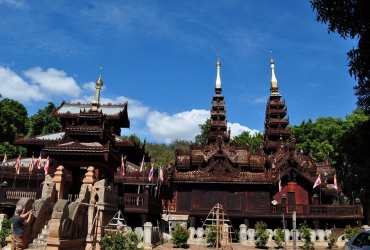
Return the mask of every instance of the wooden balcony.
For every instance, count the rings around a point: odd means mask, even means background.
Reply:
[[[1,187],[0,190],[0,205],[3,206],[15,206],[19,199],[26,197],[32,199],[30,200],[35,200],[41,198],[42,190],[41,188],[28,188],[30,189],[24,188],[17,188],[5,187]]]
[[[285,142],[281,143],[280,141],[267,141],[266,146],[267,149],[276,149],[281,147],[281,145],[288,146],[289,149],[294,149],[295,147],[295,143],[291,142]]]
[[[267,113],[269,116],[272,115],[283,117],[285,117],[287,114],[287,110],[286,108],[282,109],[273,109],[269,108],[267,112]]]
[[[125,192],[124,197],[118,197],[118,205],[124,207],[124,212],[127,213],[138,213],[157,214],[162,213],[162,202],[159,198],[152,196],[148,194],[142,194],[126,193]]]
[[[286,129],[279,127],[281,128],[268,128],[266,133],[267,133],[268,136],[273,135],[279,136],[280,135],[291,135],[292,131],[291,132],[291,128],[284,128]]]
[[[363,209],[361,204],[349,205],[337,205],[327,204],[315,205],[311,204],[307,205],[283,205],[279,204],[275,206],[271,205],[270,212],[273,216],[273,214],[281,215],[282,213],[287,214],[292,214],[295,210],[298,218],[329,218],[327,219],[333,218],[342,219],[340,218],[346,219],[344,218],[363,219]]]

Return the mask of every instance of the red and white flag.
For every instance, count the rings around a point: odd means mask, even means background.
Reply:
[[[34,165],[34,156],[32,155],[31,161],[29,167],[29,174],[32,175],[32,173]]]
[[[144,155],[140,166],[140,170],[138,171],[142,172],[144,169],[144,163],[145,165],[144,160]]]
[[[159,177],[161,182],[165,181],[164,180],[163,166],[162,168],[161,166],[159,173]]]
[[[49,168],[49,156],[48,156],[45,162],[44,168],[45,174],[46,176],[48,174]]]
[[[42,165],[41,153],[41,151],[38,159],[37,162],[37,168],[40,169]]]
[[[279,174],[279,184],[278,182],[279,188],[279,192],[281,192],[282,188],[281,178]]]
[[[5,163],[6,163],[7,159],[6,153],[5,153],[2,164],[3,167]]]
[[[334,174],[334,187],[337,191],[338,190],[338,186],[336,176],[336,174]]]
[[[318,177],[315,182],[313,188],[315,188],[315,187],[320,185],[321,183],[321,174],[319,174]]]
[[[124,158],[123,156],[123,154],[121,160],[120,175],[122,177],[124,177],[126,173],[125,164],[126,155]]]
[[[151,164],[151,169],[148,176],[148,180],[151,181],[152,181],[154,172],[154,163]]]
[[[15,166],[15,172],[19,175],[20,174],[21,160],[21,155],[19,155],[19,157],[17,159]]]

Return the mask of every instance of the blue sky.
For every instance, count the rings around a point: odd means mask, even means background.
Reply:
[[[151,142],[169,142],[175,138],[192,140],[199,131],[198,124],[203,123],[209,116],[210,103],[214,92],[216,73],[217,48],[221,62],[221,80],[226,103],[228,121],[233,135],[249,130],[263,132],[266,104],[269,94],[271,74],[269,62],[272,54],[275,61],[275,70],[280,92],[286,101],[291,125],[298,125],[304,120],[315,119],[321,116],[344,117],[355,109],[356,99],[353,94],[353,87],[356,83],[348,74],[347,53],[357,42],[342,39],[336,34],[328,34],[326,26],[317,22],[308,1],[290,1],[284,4],[278,1],[263,0],[259,1],[201,1],[197,0],[177,1],[52,1],[0,0],[0,92],[3,98],[12,98],[24,104],[31,116],[52,100],[58,107],[63,100],[88,103],[93,99],[95,82],[99,75],[101,63],[104,59],[102,102],[123,103],[128,100],[131,129],[123,130],[122,134],[136,134],[142,139],[146,138]]]

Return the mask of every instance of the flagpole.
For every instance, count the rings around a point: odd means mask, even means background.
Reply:
[[[14,179],[13,183],[12,188],[15,188],[16,181],[17,177],[17,173],[14,173],[15,177],[14,175]]]
[[[4,166],[4,162],[2,165],[1,179],[0,182],[0,189],[1,187],[3,176]]]
[[[27,189],[29,189],[30,180],[31,172],[29,172],[28,182],[28,186]]]

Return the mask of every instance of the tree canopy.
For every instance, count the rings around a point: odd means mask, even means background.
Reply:
[[[25,154],[26,150],[22,147],[12,145],[14,140],[15,134],[17,134],[21,137],[27,134],[26,122],[28,118],[28,114],[26,109],[23,104],[11,99],[6,98],[0,101],[0,154],[2,155],[7,154],[8,158],[13,158],[17,157],[19,153],[21,154]]]
[[[254,153],[257,152],[263,141],[263,135],[260,133],[253,134],[251,135],[250,131],[245,131],[240,134],[241,135],[235,136],[234,136],[233,140],[236,140],[238,146],[245,146],[248,142],[250,149],[250,151]]]
[[[28,131],[27,136],[30,136],[44,134],[60,131],[60,122],[59,118],[56,118],[52,116],[52,114],[53,110],[57,108],[53,102],[49,102],[45,108],[43,109],[39,109],[37,113],[29,118],[27,123]]]
[[[355,93],[358,99],[357,103],[358,107],[364,110],[368,115],[370,112],[370,13],[370,1],[366,0],[310,0],[312,8],[316,13],[316,20],[321,23],[328,24],[328,32],[336,32],[343,38],[357,39],[358,43],[356,48],[353,48],[347,53],[349,62],[349,73],[358,81],[358,85],[354,87]]]
[[[195,137],[195,142],[199,143],[203,142],[201,141],[207,142],[208,138],[208,131],[210,127],[210,118],[208,118],[205,122],[204,124],[200,124],[198,125],[201,131],[200,130],[200,134],[197,134]]]

